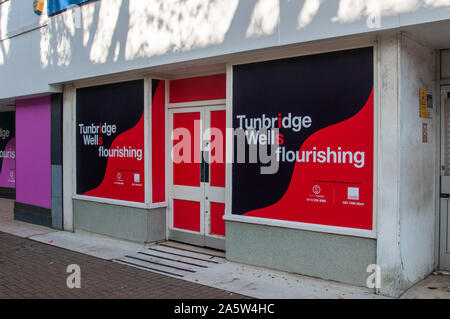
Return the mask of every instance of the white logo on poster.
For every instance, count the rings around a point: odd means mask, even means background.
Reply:
[[[355,187],[348,187],[348,199],[351,200],[359,200],[359,188]]]
[[[315,185],[313,188],[313,193],[317,195],[321,192],[321,189],[319,185]]]
[[[122,176],[121,172],[118,172],[117,175],[117,180],[122,180]]]
[[[134,175],[134,181],[135,183],[139,183],[140,181],[140,174],[136,173]]]
[[[9,175],[9,177],[8,182],[13,183],[15,183],[15,170],[10,170]]]

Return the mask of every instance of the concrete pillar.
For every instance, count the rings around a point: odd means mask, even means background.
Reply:
[[[380,37],[379,40],[377,60],[378,80],[378,115],[377,135],[379,143],[377,168],[378,173],[377,214],[377,263],[381,268],[381,281],[380,294],[391,296],[399,296],[400,257],[399,204],[400,154],[400,119],[399,74],[400,34],[393,34]]]
[[[63,108],[63,186],[63,209],[64,213],[63,226],[65,231],[73,231],[73,205],[72,201],[74,174],[74,166],[73,168],[75,152],[73,123],[75,114],[74,110],[75,110],[74,100],[75,94],[75,88],[71,85],[67,85],[64,87]]]
[[[381,281],[380,294],[397,297],[408,288],[428,275],[435,267],[435,234],[438,188],[438,172],[439,136],[436,128],[439,124],[439,112],[435,110],[439,104],[439,96],[437,90],[434,49],[414,39],[412,35],[398,33],[380,37],[378,49],[378,108],[379,119],[377,136],[379,143],[377,169],[378,184],[377,213],[377,263],[381,268]],[[419,117],[419,88],[433,93],[434,105],[431,118]],[[427,126],[427,141],[422,140],[423,125]]]
[[[63,94],[51,94],[51,197],[52,219],[52,228],[63,230],[63,218],[62,195],[62,110]]]

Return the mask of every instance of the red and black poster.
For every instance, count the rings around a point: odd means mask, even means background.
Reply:
[[[244,132],[244,148],[240,147],[239,137],[234,137],[234,159],[232,171],[232,214],[247,216],[331,226],[336,226],[367,230],[372,230],[373,224],[373,99],[373,47],[239,65],[233,67],[233,128]],[[258,154],[262,146],[271,157],[269,162]],[[256,158],[249,155],[252,146],[258,150]],[[271,165],[273,169],[268,173],[260,169]],[[243,160],[242,152],[246,153]]]
[[[165,135],[165,112],[166,96],[165,98],[166,81],[156,79],[152,79],[152,106],[151,110],[152,114],[151,130],[152,136],[152,203],[165,202],[165,139],[163,138]]]
[[[96,197],[128,201],[145,202],[144,166],[144,80],[137,80],[100,86],[77,89],[76,96],[76,160],[77,194]]]
[[[0,112],[0,187],[7,188],[15,189],[15,178],[16,180],[15,163],[16,152],[15,145],[15,112]]]

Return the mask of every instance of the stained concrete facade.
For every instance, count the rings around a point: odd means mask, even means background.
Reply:
[[[368,273],[366,272],[367,266],[376,263],[376,240],[367,238],[361,238],[308,231],[289,229],[279,227],[250,224],[235,222],[227,222],[227,229],[226,254],[228,260],[279,270],[347,283],[365,287]]]
[[[73,200],[73,206],[74,230],[82,230],[136,242],[145,243],[163,240],[166,238],[166,214],[164,208],[150,210],[116,205],[79,200]]]
[[[379,180],[378,184],[379,194],[377,221],[377,263],[381,268],[381,293],[397,296],[406,288],[429,274],[436,265],[435,253],[436,241],[436,215],[439,209],[437,204],[439,176],[438,168],[440,141],[438,133],[439,120],[438,99],[431,118],[425,119],[419,117],[417,103],[419,95],[419,88],[428,88],[437,98],[438,80],[435,66],[437,51],[416,39],[404,34],[399,34],[381,39],[380,64],[380,110],[379,135],[380,140],[379,153]],[[428,142],[422,143],[422,132],[423,122],[427,124],[428,132]]]

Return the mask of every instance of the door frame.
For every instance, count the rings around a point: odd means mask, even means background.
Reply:
[[[209,165],[210,172],[209,173],[210,178],[209,183],[205,184],[205,209],[208,209],[208,213],[205,216],[205,233],[204,237],[205,241],[205,246],[223,250],[225,251],[225,243],[226,233],[225,236],[210,234],[211,227],[211,197],[214,190],[221,187],[211,186],[211,165]],[[222,104],[223,105],[213,105],[204,107],[205,121],[205,128],[211,128],[211,121],[210,112],[217,111],[223,111],[227,112],[226,105]],[[224,215],[225,217],[226,195],[226,190],[227,186],[226,181],[226,168],[224,167],[225,182],[225,186],[223,188],[223,193],[219,196],[223,197],[215,201],[213,200],[212,202],[219,203],[223,203],[224,207]],[[227,134],[227,122],[225,116],[225,132],[223,132],[225,139],[225,143],[224,148],[227,144],[226,138]],[[224,155],[225,159],[225,165],[226,163],[226,150]]]
[[[439,161],[439,193],[438,191],[439,201],[438,212],[436,220],[436,231],[438,235],[435,237],[437,241],[436,245],[437,249],[437,257],[438,259],[437,268],[443,270],[450,270],[450,253],[446,253],[444,249],[443,245],[447,245],[447,238],[446,238],[449,226],[449,219],[450,215],[449,212],[450,198],[444,198],[441,196],[442,190],[442,178],[444,174],[445,156],[445,113],[445,100],[447,99],[446,95],[450,93],[450,84],[441,83],[439,93],[439,98],[440,112],[439,110],[440,120],[439,122],[440,126],[439,134],[440,138],[439,150],[440,154]],[[447,230],[444,230],[444,223],[447,227]],[[449,250],[447,246],[445,250]]]
[[[200,217],[200,232],[188,230],[174,229],[173,224],[173,216],[172,212],[173,206],[173,186],[174,188],[173,179],[173,164],[171,156],[172,144],[173,142],[171,138],[173,127],[173,123],[172,119],[174,114],[179,113],[189,113],[200,112],[200,119],[202,119],[203,107],[188,107],[186,108],[169,109],[168,114],[168,157],[169,161],[168,166],[168,205],[167,209],[168,217],[168,223],[167,225],[169,237],[168,239],[173,239],[183,241],[191,242],[194,244],[203,246],[203,240],[195,237],[199,237],[204,236],[204,232],[205,226],[204,221],[204,217]],[[196,190],[202,193],[199,197],[189,199],[191,200],[200,202],[200,212],[205,211],[204,202],[204,183],[200,183]],[[200,131],[201,133],[204,127],[200,126]],[[191,186],[180,186],[184,188],[188,188]],[[203,148],[201,144],[199,148]],[[183,200],[190,200],[187,198]]]
[[[216,101],[207,101],[183,103],[176,103],[176,105],[168,105],[167,118],[167,130],[166,139],[168,164],[167,169],[168,194],[167,195],[167,239],[184,242],[199,246],[219,249],[225,251],[225,236],[215,235],[209,233],[211,216],[210,201],[205,199],[209,186],[205,183],[200,182],[200,187],[203,191],[203,198],[200,204],[200,212],[202,216],[200,219],[200,232],[178,229],[173,229],[173,196],[172,192],[173,184],[173,164],[171,156],[172,144],[173,142],[171,138],[173,127],[173,122],[172,120],[173,114],[180,113],[200,112],[202,121],[200,128],[201,136],[201,141],[200,148],[204,148],[203,134],[207,124],[210,124],[210,119],[207,115],[207,111],[217,111],[222,110],[228,112],[224,100],[218,100]],[[226,186],[225,184],[223,195],[223,203],[225,206],[226,192]],[[207,208],[209,213],[204,213]]]

